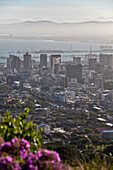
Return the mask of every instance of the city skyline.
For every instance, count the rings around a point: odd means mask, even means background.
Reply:
[[[18,2],[14,0],[0,0],[0,23],[6,23],[21,22],[29,20],[31,21],[42,20],[50,20],[56,22],[77,22],[92,21],[96,20],[97,21],[113,21],[113,1],[111,0],[94,0],[96,1],[90,0],[78,0],[80,1],[74,0],[51,0],[45,1],[47,0],[43,0],[35,1],[37,0],[32,0],[32,3],[30,0],[26,0],[22,1],[23,0],[18,1]]]

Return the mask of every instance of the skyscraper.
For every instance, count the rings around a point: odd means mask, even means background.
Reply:
[[[43,66],[47,67],[47,54],[40,54],[40,68],[44,67]]]
[[[100,62],[103,66],[104,65],[111,67],[113,70],[113,55],[111,54],[102,54],[101,52],[100,57]]]
[[[50,58],[50,62],[49,60],[50,64],[51,72],[54,73],[55,73],[55,64],[57,64],[61,62],[61,55],[51,55]]]
[[[7,59],[7,67],[8,69],[12,69],[12,61],[14,56],[15,58],[15,55],[9,55],[9,57]]]
[[[89,58],[89,70],[95,70],[96,66],[96,58]]]
[[[24,68],[27,69],[31,69],[32,67],[32,65],[31,54],[27,53],[24,55]]]
[[[66,77],[72,78],[76,78],[78,83],[82,83],[82,65],[81,64],[75,65],[77,64],[68,64],[66,67]]]
[[[21,62],[20,58],[14,55],[10,55],[8,59],[7,60],[7,68],[12,69],[16,68],[18,70],[20,67],[20,62]]]

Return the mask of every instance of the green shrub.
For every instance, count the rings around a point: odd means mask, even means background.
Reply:
[[[4,116],[4,117],[0,124],[0,137],[1,137],[6,141],[10,141],[11,139],[16,137],[20,139],[24,138],[25,139],[29,141],[30,142],[32,151],[34,152],[39,149],[41,148],[41,144],[42,140],[41,135],[41,130],[39,131],[36,130],[36,123],[35,125],[32,121],[28,123],[25,121],[28,115],[29,109],[27,109],[29,108],[25,109],[24,113],[21,113],[17,118],[13,118],[10,116],[10,112],[8,110],[7,112]]]

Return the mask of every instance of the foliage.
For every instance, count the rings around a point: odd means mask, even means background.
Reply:
[[[76,166],[75,165],[74,163],[73,165],[73,160],[75,164],[75,160],[77,158],[79,158],[79,154],[75,145],[63,145],[62,142],[54,142],[52,143],[45,144],[44,143],[43,148],[46,148],[50,150],[54,150],[54,151],[58,152],[61,158],[63,163],[67,163],[72,166]]]
[[[93,130],[89,128],[85,128],[84,130],[86,134],[94,134],[94,131]]]
[[[20,139],[24,138],[25,139],[29,141],[31,145],[32,150],[34,151],[38,149],[40,149],[42,140],[41,135],[41,131],[37,131],[36,128],[36,124],[32,124],[34,123],[32,121],[27,123],[25,120],[26,119],[28,115],[29,109],[25,109],[25,112],[20,114],[16,119],[11,117],[9,111],[4,115],[4,119],[1,121],[0,126],[0,136],[6,141],[10,141],[11,139],[16,137]]]
[[[72,168],[65,164],[64,166],[61,162],[61,160],[58,153],[54,151],[46,150],[48,149],[43,149],[39,150],[36,154],[32,153],[30,149],[30,145],[28,141],[24,139],[13,138],[10,142],[4,142],[4,141],[1,137],[0,139],[2,142],[1,141],[0,152],[0,169],[13,170],[25,170],[23,169],[30,170],[72,170]],[[107,169],[112,170],[113,168],[112,163],[113,165],[113,158],[111,157],[107,157],[104,155],[95,153],[92,159],[87,158],[86,159],[82,153],[81,154],[81,158],[77,160],[76,157],[74,160],[74,154],[73,157],[70,151],[69,151],[70,149],[65,150],[66,148],[63,148],[59,147],[59,151],[63,151],[65,153],[64,154],[68,155],[67,151],[71,154],[69,156],[73,158],[74,170],[103,170],[101,169],[109,170]]]
[[[48,170],[70,170],[72,169],[68,166],[63,165],[61,162],[61,160],[58,153],[54,151],[51,151],[43,149],[39,150],[36,154],[30,152],[30,145],[28,141],[24,139],[13,138],[11,141],[12,142],[3,142],[0,147],[0,169],[13,170],[45,170],[43,169]]]
[[[83,170],[113,170],[112,160],[113,162],[112,158],[111,160],[109,159],[105,156],[105,155],[99,155],[97,154],[93,156],[95,157],[88,162],[87,163],[85,159],[84,162],[84,163],[79,166],[82,167]]]

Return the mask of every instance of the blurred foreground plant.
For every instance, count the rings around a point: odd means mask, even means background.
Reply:
[[[30,152],[30,146],[28,141],[24,139],[13,138],[11,141],[12,142],[3,142],[0,147],[0,169],[7,170],[67,170],[71,170],[71,167],[67,165],[63,165],[61,162],[61,160],[58,153],[54,151],[51,151],[44,149],[39,150],[36,154]]]
[[[20,114],[17,118],[13,118],[10,116],[10,112],[9,111],[5,114],[3,119],[0,124],[0,137],[1,137],[6,141],[10,141],[11,139],[16,137],[20,139],[24,138],[25,139],[29,142],[31,146],[31,150],[34,152],[41,148],[41,144],[42,140],[41,135],[41,129],[40,131],[36,130],[36,123],[35,125],[32,121],[27,123],[26,121],[25,121],[28,115],[29,109],[25,109],[25,112]]]

